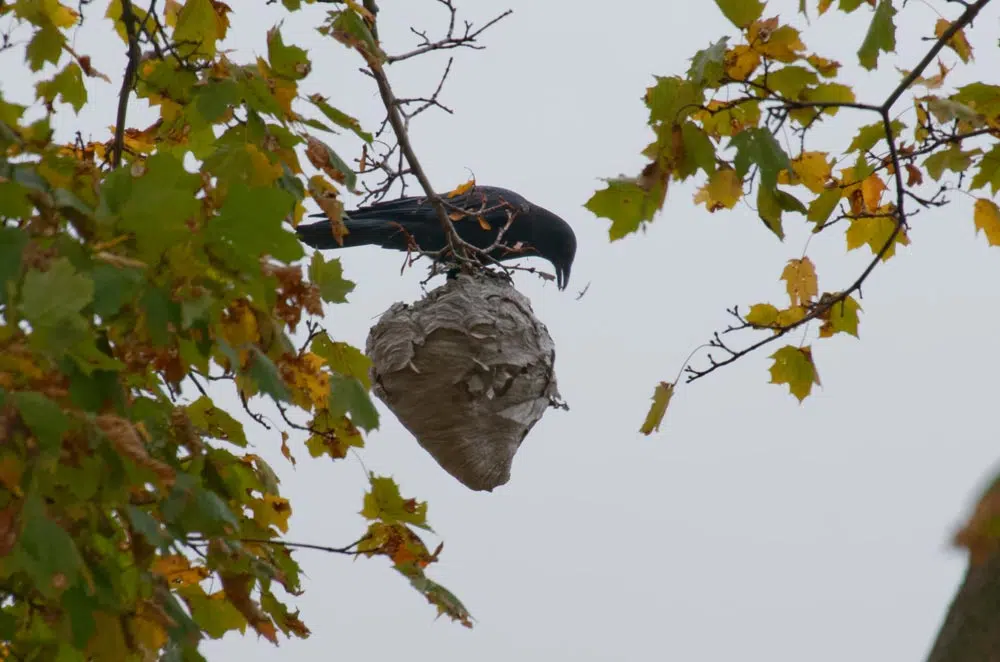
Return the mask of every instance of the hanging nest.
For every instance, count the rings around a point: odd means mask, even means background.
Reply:
[[[491,491],[509,480],[512,461],[524,438],[549,406],[562,407],[554,373],[555,346],[545,326],[534,315],[529,301],[505,279],[489,273],[461,274],[412,305],[397,303],[384,313],[369,334],[365,350],[372,361],[371,375],[374,392],[445,470],[471,489]]]

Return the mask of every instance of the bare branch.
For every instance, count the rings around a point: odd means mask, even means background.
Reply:
[[[390,64],[412,58],[432,51],[453,49],[462,47],[473,49],[479,49],[484,48],[475,43],[478,37],[486,30],[513,13],[513,10],[508,9],[475,30],[471,22],[464,22],[464,33],[456,34],[455,28],[457,11],[453,4],[452,0],[439,0],[437,1],[449,10],[449,25],[446,34],[443,38],[433,41],[428,37],[426,32],[411,28],[411,32],[421,39],[420,45],[415,49],[399,55],[387,56],[386,61]],[[377,10],[373,10],[366,1],[366,8],[374,14]]]

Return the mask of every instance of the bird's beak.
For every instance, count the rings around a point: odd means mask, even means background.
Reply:
[[[570,274],[570,268],[568,267],[564,269],[562,268],[557,268],[557,285],[559,290],[565,290],[569,280]]]

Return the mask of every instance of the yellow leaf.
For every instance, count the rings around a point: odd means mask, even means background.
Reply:
[[[804,50],[805,46],[801,40],[798,30],[790,26],[778,26],[778,18],[774,17],[770,19],[754,22],[748,29],[748,40],[753,48],[763,55],[778,61],[788,63],[799,59],[800,51]]]
[[[729,78],[739,81],[746,80],[749,75],[759,66],[761,59],[761,54],[747,45],[737,45],[728,51],[724,60],[725,72]]]
[[[972,48],[965,36],[963,29],[959,29],[948,41],[946,45],[959,55],[960,59],[967,64],[972,58]],[[939,40],[952,24],[945,19],[941,18],[936,21],[935,26],[935,35]]]
[[[662,381],[655,387],[652,399],[652,404],[640,429],[641,433],[648,436],[655,431],[659,431],[660,426],[665,415],[674,391],[674,384]]]
[[[851,219],[851,224],[846,233],[847,246],[848,250],[853,250],[867,244],[870,248],[873,254],[877,254],[883,248],[896,227],[896,221],[892,215],[894,207],[890,205],[886,205],[876,210],[879,215],[875,216]],[[881,260],[886,261],[895,255],[895,245],[909,245],[909,240],[904,226],[897,233],[892,245],[888,247]]]
[[[808,257],[789,260],[780,278],[786,281],[786,287],[792,306],[798,306],[810,303],[818,293],[818,281],[814,265]]]
[[[829,337],[837,333],[847,333],[858,338],[858,313],[862,308],[852,296],[848,296],[834,304],[823,313],[822,318],[824,322],[819,331],[820,337]],[[823,294],[824,298],[833,295]]]
[[[208,577],[210,573],[207,568],[200,566],[191,566],[188,558],[182,555],[175,554],[158,557],[153,563],[151,567],[152,572],[161,576],[172,586],[186,586],[195,584]]]
[[[754,327],[763,328],[773,327],[777,322],[779,312],[776,307],[770,304],[753,304],[745,318],[746,322]]]
[[[777,183],[791,185],[800,184],[817,194],[824,192],[832,171],[832,165],[826,152],[804,152],[799,156],[791,161],[794,177],[790,176],[787,169],[780,170]]]
[[[244,145],[249,155],[252,168],[250,175],[249,182],[253,187],[262,187],[271,185],[282,176],[283,170],[280,163],[274,163],[268,158],[266,154],[255,145],[249,142]]]
[[[39,5],[40,12],[44,18],[49,20],[55,27],[65,29],[73,26],[79,18],[79,14],[74,10],[63,5],[57,0],[43,0],[39,3],[37,1],[29,4]]]
[[[877,174],[873,173],[862,182],[861,187],[862,197],[866,212],[874,212],[879,208],[882,195],[886,189],[886,185]]]
[[[450,198],[456,197],[465,193],[472,189],[476,185],[476,181],[474,177],[455,188],[447,194],[447,197]]]
[[[788,385],[790,391],[800,402],[810,394],[813,384],[820,385],[821,383],[812,356],[810,346],[800,348],[789,345],[782,348],[770,356],[775,361],[770,369],[771,377],[771,383]]]
[[[778,327],[787,328],[796,324],[806,316],[807,312],[806,308],[802,306],[793,306],[779,312],[776,321]]]
[[[181,8],[181,3],[177,0],[165,0],[163,11],[166,25],[170,27],[176,27],[177,19],[178,14]]]
[[[818,56],[814,54],[806,58],[808,62],[821,76],[829,78],[835,77],[841,65],[839,62]]]
[[[310,194],[330,221],[333,234],[338,243],[343,244],[343,237],[350,233],[343,221],[343,204],[339,199],[336,188],[320,175],[312,175],[308,181],[308,189]]]
[[[977,235],[981,229],[986,236],[989,245],[994,246],[1000,246],[1000,209],[995,203],[988,199],[978,198],[975,203],[974,210],[974,221]]]
[[[707,183],[699,189],[694,198],[695,204],[704,203],[709,212],[714,212],[720,209],[734,207],[743,194],[742,181],[732,168],[721,168],[712,174]]]
[[[284,533],[288,532],[288,521],[292,512],[290,504],[287,499],[270,494],[264,494],[262,499],[251,501],[250,506],[254,513],[254,521],[262,527],[267,528],[274,526]]]
[[[292,389],[292,400],[298,405],[308,410],[312,408],[321,409],[326,408],[329,395],[329,376],[322,369],[325,363],[324,359],[314,353],[308,352],[298,356],[292,357],[287,355],[281,359],[279,366],[283,379]]]
[[[829,8],[832,4],[833,0],[820,0],[818,6],[818,13],[821,15],[825,13]]]

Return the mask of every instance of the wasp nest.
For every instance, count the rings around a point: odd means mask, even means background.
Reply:
[[[372,361],[371,375],[374,392],[445,470],[472,490],[491,490],[508,482],[513,458],[525,437],[549,406],[561,406],[554,372],[555,346],[545,326],[534,316],[528,299],[502,279],[486,274],[472,276],[461,274],[412,305],[397,303],[384,313],[369,334],[365,350]]]

